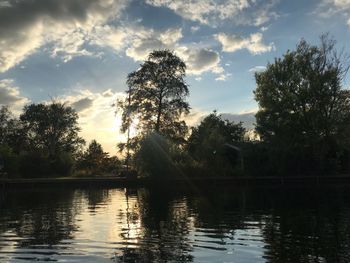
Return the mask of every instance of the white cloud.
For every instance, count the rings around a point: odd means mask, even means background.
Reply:
[[[272,10],[277,1],[275,0],[264,1],[260,0],[224,0],[220,1],[210,0],[179,0],[175,1],[169,0],[145,0],[148,4],[159,7],[166,7],[172,10],[177,14],[185,19],[199,22],[208,25],[215,26],[224,20],[230,20],[237,24],[243,24],[259,26],[267,22],[272,18],[277,17],[277,14]]]
[[[9,106],[12,111],[14,111],[14,113],[18,114],[25,104],[29,103],[29,99],[23,96],[20,91],[19,87],[16,87],[12,79],[3,79],[1,80],[0,81],[0,105],[5,105]]]
[[[256,72],[260,72],[266,70],[266,66],[256,66],[254,67],[249,69],[249,72],[255,73]]]
[[[201,28],[198,26],[191,26],[191,28],[190,28],[192,33],[196,32]]]
[[[220,33],[214,36],[221,43],[223,51],[226,52],[234,52],[238,50],[245,49],[246,49],[251,53],[255,55],[271,51],[275,49],[274,43],[266,44],[263,43],[263,37],[262,33],[257,33],[251,34],[249,37],[245,38],[242,37],[234,34],[229,35],[224,33]]]
[[[333,0],[334,5],[340,8],[347,9],[349,9],[350,7],[350,0]]]
[[[317,15],[323,18],[333,19],[335,17],[345,17],[346,21],[346,23],[350,28],[350,0],[325,0],[321,1],[318,7],[315,12],[312,13]]]
[[[230,77],[233,75],[230,73],[225,73],[223,74],[222,74],[216,78],[214,79],[217,81],[225,81]]]
[[[30,1],[12,1],[7,5],[0,7],[0,72],[3,72],[18,64],[40,47],[46,44],[51,44],[51,49],[52,55],[62,55],[64,62],[78,55],[90,55],[90,53],[82,48],[86,39],[95,27],[104,23],[111,18],[115,18],[126,5],[127,0],[73,0],[47,1],[34,0]]]
[[[90,44],[101,46],[108,46],[117,51],[119,51],[123,48],[124,48],[127,43],[126,40],[127,42],[128,33],[126,29],[113,27],[108,25],[102,25],[104,26],[99,26],[95,27],[93,31],[90,35]]]

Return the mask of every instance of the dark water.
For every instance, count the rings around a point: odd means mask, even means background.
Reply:
[[[0,262],[38,262],[42,261],[67,262],[302,262],[350,262],[350,188],[320,188],[316,190],[296,188],[292,189],[270,188],[236,188],[218,187],[207,189],[176,190],[127,189],[65,189],[50,189],[31,191],[13,191],[0,194]]]

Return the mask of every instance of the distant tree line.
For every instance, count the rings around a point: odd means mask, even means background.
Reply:
[[[82,150],[85,142],[78,134],[80,130],[78,123],[78,116],[74,109],[58,102],[53,102],[46,104],[31,104],[24,107],[23,111],[17,119],[6,106],[0,107],[0,160],[3,164],[3,168],[0,172],[11,177],[23,177],[27,178],[38,177],[53,177],[70,175],[74,172],[80,171],[84,171],[84,174],[108,172],[118,168],[119,162],[116,158],[111,158],[103,151],[102,146],[93,140],[86,151]]]
[[[0,107],[0,159],[5,163],[3,171],[12,176],[33,177],[70,175],[71,174],[92,175],[114,173],[121,169],[135,170],[142,176],[153,176],[158,179],[168,176],[220,176],[243,175],[295,175],[345,173],[350,172],[350,91],[342,87],[345,78],[349,68],[347,55],[337,51],[335,41],[324,34],[318,46],[312,45],[303,40],[298,43],[295,50],[286,52],[283,56],[268,64],[265,70],[255,73],[256,87],[254,95],[259,107],[256,117],[256,124],[253,137],[247,136],[248,132],[242,123],[235,123],[224,119],[215,111],[207,116],[195,127],[188,127],[185,121],[191,107],[186,100],[189,94],[189,87],[185,80],[186,65],[174,52],[167,50],[158,50],[151,52],[139,69],[129,74],[126,82],[128,86],[125,99],[118,101],[117,108],[122,117],[121,132],[127,134],[127,141],[119,144],[119,149],[126,159],[122,162],[116,157],[110,157],[94,139],[84,151],[84,140],[79,136],[78,115],[71,107],[57,102],[26,105],[19,117],[14,117],[6,106]]]

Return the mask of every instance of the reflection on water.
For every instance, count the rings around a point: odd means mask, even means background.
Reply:
[[[0,194],[0,262],[19,262],[44,261],[67,262],[350,262],[350,192],[344,188],[320,189],[311,191],[310,189],[230,188],[217,188],[189,190],[123,189],[58,190],[51,189],[32,191],[17,191]]]

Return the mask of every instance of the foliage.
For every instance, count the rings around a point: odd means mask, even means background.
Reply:
[[[11,124],[12,120],[11,118],[11,114],[8,108],[4,106],[3,105],[0,109],[0,144],[2,145],[6,143],[8,143],[7,142],[9,131],[11,128]]]
[[[13,152],[12,148],[10,147],[6,144],[0,144],[0,163],[4,166],[2,171],[1,169],[0,172],[5,172],[7,175],[18,176],[19,170],[19,158],[17,154]]]
[[[75,161],[71,153],[66,152],[62,152],[57,155],[54,160],[51,161],[50,165],[50,169],[49,174],[52,174],[58,176],[67,176],[71,174],[75,163]]]
[[[108,153],[104,152],[101,144],[99,144],[96,140],[92,140],[89,145],[87,149],[82,155],[79,161],[78,167],[81,169],[86,169],[90,171],[90,173],[97,173],[106,170],[106,166],[110,164],[109,163]]]
[[[139,171],[142,175],[146,175],[150,176],[154,178],[163,179],[170,176],[174,176],[179,175],[179,170],[178,168],[181,161],[181,154],[179,149],[177,145],[170,140],[154,132],[149,134],[142,139],[140,143],[140,147],[135,156],[135,160],[136,166]]]
[[[46,157],[41,152],[37,151],[25,151],[20,153],[19,157],[20,159],[20,163],[19,167],[20,173],[24,178],[32,178],[47,177],[51,176],[50,163]]]
[[[18,153],[20,149],[24,147],[26,144],[25,133],[19,120],[15,118],[8,108],[9,107],[3,106],[0,109],[0,145],[6,145],[10,147],[12,151]]]
[[[198,127],[192,128],[192,133],[188,140],[187,148],[189,153],[206,168],[212,167],[216,170],[219,168],[223,168],[223,170],[232,169],[237,163],[239,155],[233,144],[236,144],[243,141],[245,130],[240,122],[236,124],[227,120],[223,120],[215,111],[204,118],[201,122]]]
[[[53,159],[61,153],[63,152],[74,153],[85,141],[77,135],[80,130],[77,123],[78,115],[71,107],[68,107],[61,103],[51,102],[53,103],[47,105],[42,103],[29,105],[25,106],[23,112],[20,116],[20,119],[24,126],[29,144],[32,149],[37,149],[47,153],[49,157]]]
[[[259,110],[256,116],[257,125],[256,129],[262,139],[283,151],[301,153],[309,153],[312,159],[316,159],[316,165],[324,168],[332,166],[329,162],[343,152],[342,146],[349,145],[350,105],[349,91],[341,90],[341,83],[348,70],[348,66],[345,65],[345,56],[335,50],[335,41],[329,40],[327,36],[321,36],[321,46],[313,46],[302,40],[297,46],[296,51],[289,51],[281,58],[275,59],[274,63],[268,64],[266,70],[255,74],[257,85],[255,92],[255,98],[259,105]]]
[[[183,143],[187,130],[186,124],[180,117],[189,113],[189,106],[185,99],[189,95],[188,87],[184,80],[186,67],[185,63],[173,53],[167,50],[158,50],[149,54],[148,58],[141,66],[138,70],[129,74],[127,80],[127,84],[129,88],[126,99],[118,103],[118,107],[122,110],[122,124],[121,131],[126,132],[130,126],[135,125],[139,135],[135,137],[130,141],[128,146],[133,149],[136,149],[141,138],[147,134],[154,131],[163,136],[172,140],[177,143]],[[135,123],[131,120],[137,120]],[[122,149],[124,145],[120,145]]]

